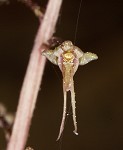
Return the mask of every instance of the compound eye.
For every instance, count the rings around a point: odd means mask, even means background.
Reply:
[[[73,45],[71,41],[65,41],[65,44],[71,46]]]
[[[73,46],[72,42],[70,41],[65,41],[64,44],[65,45],[70,47]]]
[[[64,51],[67,51],[72,49],[73,45],[71,41],[67,41],[63,42],[61,46]]]

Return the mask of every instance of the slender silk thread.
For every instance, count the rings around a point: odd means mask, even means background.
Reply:
[[[75,30],[74,41],[74,45],[75,45],[77,34],[78,27],[80,14],[81,10],[82,2],[82,0],[81,0],[79,6],[78,14],[76,22]]]

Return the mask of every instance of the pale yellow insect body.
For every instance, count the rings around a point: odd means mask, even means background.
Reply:
[[[76,46],[73,45],[71,41],[64,41],[61,45],[57,47],[53,50],[44,50],[42,54],[47,57],[47,59],[51,61],[53,64],[58,65],[62,73],[63,77],[63,86],[64,100],[63,115],[61,124],[59,134],[57,140],[59,140],[61,136],[62,132],[63,134],[65,119],[66,115],[67,103],[67,92],[70,91],[71,93],[71,100],[73,116],[74,129],[74,133],[77,135],[78,135],[77,130],[77,126],[75,106],[75,99],[74,84],[73,77],[75,73],[78,68],[79,65],[84,65],[93,60],[98,59],[98,57],[96,54],[88,52],[85,53],[81,51],[81,49]]]

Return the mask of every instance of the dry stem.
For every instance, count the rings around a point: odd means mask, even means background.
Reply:
[[[60,8],[62,1],[63,0],[49,0],[49,1],[46,12],[44,16],[44,18],[42,22],[42,25],[40,24],[39,28],[32,51],[24,81],[20,95],[20,97],[17,111],[15,121],[13,128],[13,131],[8,145],[7,150],[24,150],[25,145],[28,137],[28,134],[35,105],[38,93],[42,79],[43,74],[46,60],[44,59],[46,58],[41,55],[41,51],[43,50],[43,44],[48,43],[46,42],[50,39],[54,32],[56,23],[59,13]]]

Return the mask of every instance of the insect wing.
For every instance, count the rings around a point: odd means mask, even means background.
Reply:
[[[42,52],[42,56],[43,55],[51,62],[56,65],[57,65],[57,58],[54,54],[53,50],[46,50]]]
[[[79,61],[79,65],[84,65],[90,62],[90,61],[98,59],[98,56],[96,54],[89,52],[85,52],[87,53],[84,53],[82,57],[80,57]]]

